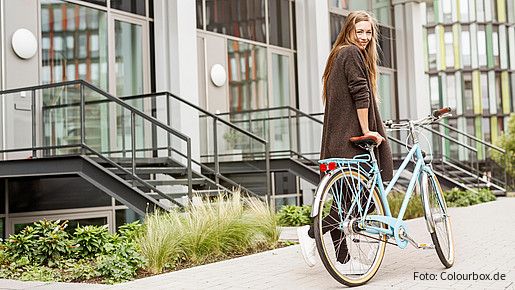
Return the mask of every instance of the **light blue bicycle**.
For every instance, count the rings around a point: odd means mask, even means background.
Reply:
[[[356,156],[352,159],[334,158],[319,161],[321,170],[325,175],[318,186],[312,212],[314,219],[314,229],[317,248],[324,265],[330,274],[338,281],[348,286],[359,286],[370,280],[378,270],[383,258],[387,242],[404,249],[410,243],[417,248],[426,249],[435,248],[438,256],[445,267],[450,268],[454,262],[454,245],[450,219],[441,187],[432,169],[430,157],[425,159],[420,147],[416,131],[417,127],[430,124],[449,114],[451,108],[443,108],[434,112],[431,116],[419,120],[400,123],[386,122],[386,126],[392,129],[409,131],[412,147],[390,183],[384,188],[379,169],[373,150],[377,141],[370,137],[357,137],[350,139],[353,143],[368,150],[368,154]],[[403,219],[406,208],[418,182],[427,225],[433,244],[418,244],[409,235],[408,227]],[[392,216],[387,197],[410,161],[416,164],[397,218]]]

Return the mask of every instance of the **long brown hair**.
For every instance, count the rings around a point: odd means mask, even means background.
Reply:
[[[362,50],[361,46],[358,43],[355,30],[356,23],[363,21],[370,21],[372,28],[372,38],[364,50],[365,60],[365,64],[369,73],[370,82],[373,96],[376,96],[377,88],[377,63],[378,55],[376,46],[378,34],[377,21],[369,14],[365,11],[353,11],[348,15],[340,32],[332,48],[327,61],[322,80],[323,80],[323,93],[322,97],[325,104],[327,97],[327,82],[333,66],[334,61],[337,56],[339,51],[343,48],[350,45],[355,45]]]

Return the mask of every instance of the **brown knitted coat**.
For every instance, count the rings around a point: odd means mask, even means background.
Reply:
[[[363,135],[358,119],[357,108],[368,108],[368,115],[369,129],[377,132],[386,138],[385,130],[378,109],[376,98],[372,96],[370,83],[363,54],[357,46],[351,45],[341,49],[335,60],[327,82],[327,97],[325,106],[324,125],[322,138],[321,159],[337,157],[351,158],[358,154],[363,154],[367,152],[348,141],[351,137]],[[388,142],[383,142],[375,151],[383,180],[391,180],[393,173],[392,153]]]

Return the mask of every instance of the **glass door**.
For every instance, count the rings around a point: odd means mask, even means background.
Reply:
[[[148,43],[149,45],[148,29],[145,21],[113,13],[110,18],[110,70],[110,93],[118,97],[125,97],[139,95],[146,93],[150,91],[150,77]],[[113,105],[111,109],[112,115],[110,119],[111,129],[111,140],[117,140],[111,144],[112,150],[123,156],[131,156],[131,116],[129,111]],[[137,117],[135,121],[136,129],[136,150],[144,149],[146,144],[150,143],[145,133],[144,123],[142,118]],[[150,102],[140,99],[134,99],[125,101],[130,105],[135,107],[144,112],[150,113]]]

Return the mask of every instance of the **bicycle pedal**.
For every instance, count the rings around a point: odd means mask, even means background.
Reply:
[[[418,246],[419,249],[433,249],[435,248],[433,244],[419,243]]]

